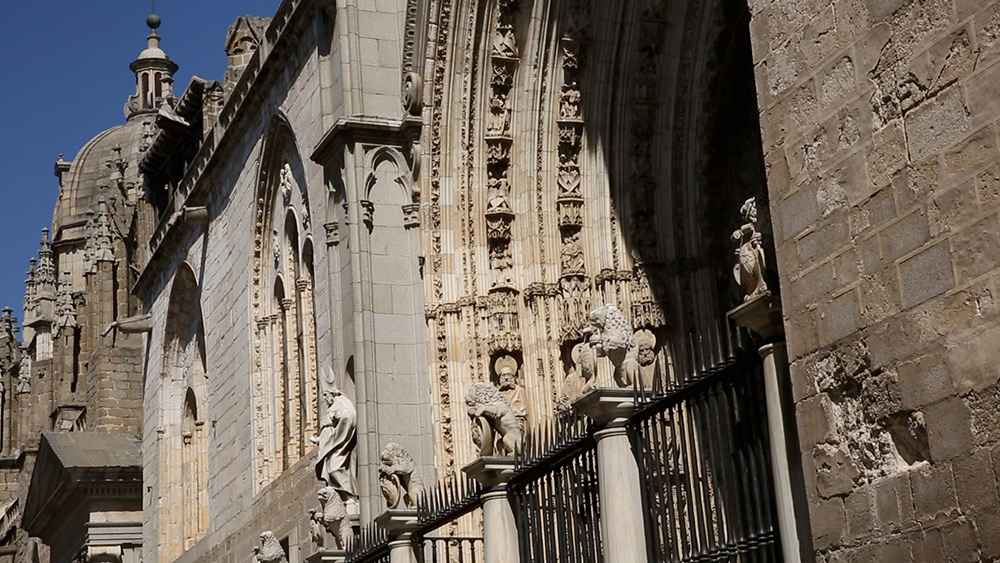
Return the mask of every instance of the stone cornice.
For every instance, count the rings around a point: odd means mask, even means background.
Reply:
[[[348,142],[355,141],[363,142],[368,141],[383,143],[396,141],[401,144],[415,139],[419,136],[422,120],[416,116],[405,116],[398,118],[390,118],[362,114],[342,117],[337,120],[324,135],[315,148],[310,156],[311,160],[322,165],[331,153]]]

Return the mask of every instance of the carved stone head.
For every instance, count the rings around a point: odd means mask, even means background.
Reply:
[[[741,215],[747,222],[756,224],[757,220],[757,215],[756,198],[752,197],[745,201],[740,210]]]
[[[497,374],[498,382],[498,386],[500,390],[507,390],[512,389],[517,386],[517,361],[509,355],[505,355],[498,358],[494,365]]]

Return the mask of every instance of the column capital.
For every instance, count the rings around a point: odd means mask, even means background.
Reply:
[[[489,456],[482,456],[462,468],[465,473],[485,486],[490,487],[506,484],[514,474],[514,468],[515,466],[513,457]]]
[[[630,388],[599,388],[591,391],[574,401],[572,405],[575,410],[590,418],[600,425],[622,425],[636,409],[634,399],[634,391]]]
[[[758,334],[766,340],[784,340],[784,329],[780,297],[770,294],[764,294],[747,301],[728,312],[727,316],[740,327],[747,328]]]

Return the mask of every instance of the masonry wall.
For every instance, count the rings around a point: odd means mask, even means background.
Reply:
[[[751,27],[764,148],[791,367],[793,389],[814,546],[820,560],[965,561],[1000,558],[1000,502],[996,478],[1000,469],[1000,348],[996,345],[1000,327],[996,295],[1000,261],[1000,172],[996,123],[1000,108],[1000,3],[970,0],[812,0],[797,2],[751,0]]]
[[[171,298],[179,270],[189,268],[197,282],[197,301],[202,313],[206,343],[207,397],[199,397],[199,414],[208,433],[208,533],[177,561],[248,561],[262,531],[269,530],[288,542],[290,562],[301,561],[317,548],[310,540],[308,509],[317,506],[314,445],[307,444],[303,456],[257,490],[254,424],[265,417],[255,411],[254,366],[254,255],[259,185],[277,170],[262,169],[272,157],[268,143],[274,142],[274,115],[289,127],[291,135],[279,158],[290,158],[298,187],[291,199],[300,218],[299,245],[309,239],[314,250],[316,343],[319,367],[330,366],[342,377],[351,339],[331,312],[331,284],[337,284],[337,293],[351,284],[332,271],[324,224],[336,215],[326,172],[309,157],[332,123],[346,114],[387,112],[388,117],[399,118],[399,67],[402,3],[360,2],[325,13],[324,2],[284,2],[275,19],[291,15],[294,40],[264,45],[277,59],[247,97],[241,115],[228,124],[230,137],[218,144],[218,155],[201,175],[199,188],[208,193],[209,226],[187,225],[159,251],[165,261],[156,263],[144,308],[153,314],[154,327],[145,360],[144,436],[144,561],[168,560],[158,545],[171,510],[162,492],[170,489],[171,452],[163,445],[184,396],[185,384],[172,381],[166,327],[171,326]],[[346,60],[358,60],[358,55],[343,55],[342,50],[356,51],[361,46],[365,58],[359,75],[348,78],[341,73]],[[375,32],[394,36],[365,39]],[[263,242],[270,257],[271,236]],[[322,49],[323,42],[332,43],[332,49]]]

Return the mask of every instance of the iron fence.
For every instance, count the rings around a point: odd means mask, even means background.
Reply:
[[[774,519],[774,498],[771,478],[762,373],[759,360],[733,361],[700,374],[689,383],[650,402],[629,422],[636,437],[643,488],[651,560],[669,562],[732,561],[776,561],[776,527]]]
[[[354,539],[347,547],[346,563],[389,563],[390,559],[388,543],[389,539],[386,531],[373,524],[369,526],[363,526],[355,535]]]
[[[480,563],[484,560],[483,551],[483,538],[477,537],[443,536],[445,537],[423,537],[421,547],[417,551],[421,559],[419,563]]]
[[[650,378],[636,383],[634,397],[638,410],[628,422],[641,474],[649,561],[654,562],[767,562],[779,560],[761,361],[751,350],[750,336],[724,321],[708,339],[689,338],[673,369],[656,369]],[[587,418],[570,412],[549,425],[526,432],[523,448],[514,458],[515,473],[508,486],[514,503],[521,562],[603,563],[596,447],[592,425]],[[422,563],[479,563],[483,556],[483,538],[464,536],[456,524],[460,518],[474,518],[476,527],[482,523],[474,512],[481,508],[482,486],[467,477],[454,477],[425,492],[418,505],[419,530],[414,535],[416,552]],[[363,531],[347,563],[388,562],[387,538],[376,531]]]
[[[556,561],[570,563],[601,563],[603,559],[599,526],[600,508],[598,489],[596,447],[589,424],[581,417],[570,415],[561,419],[553,426],[540,428],[528,436],[524,449],[515,459],[516,474],[511,481],[510,488],[514,498],[515,516],[518,528],[521,561]]]

